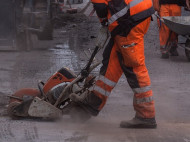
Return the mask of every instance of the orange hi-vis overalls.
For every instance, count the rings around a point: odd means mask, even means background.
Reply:
[[[115,86],[123,73],[124,73],[126,77],[128,82],[134,93],[134,108],[136,112],[136,117],[147,118],[155,118],[155,109],[153,97],[153,93],[151,89],[151,85],[149,75],[147,69],[145,65],[144,46],[144,36],[148,29],[151,20],[151,16],[154,12],[152,4],[152,0],[91,0],[94,5],[97,14],[101,22],[107,19],[112,37],[111,38],[103,53],[103,59],[102,63],[103,65],[100,70],[100,74],[98,79],[93,89],[93,93],[101,99],[101,104],[98,105],[99,112],[103,107],[112,90]]]
[[[167,41],[168,41],[168,45],[171,46],[177,46],[178,40],[178,35],[176,33],[172,32],[170,36],[170,33],[171,31],[165,24],[161,23],[158,19],[159,23],[158,21],[159,28],[159,32],[160,46],[161,50],[164,49],[167,43]],[[181,7],[176,4],[163,4],[165,5],[160,5],[160,9],[159,13],[160,17],[171,16],[181,16]],[[168,40],[170,38],[169,42]]]

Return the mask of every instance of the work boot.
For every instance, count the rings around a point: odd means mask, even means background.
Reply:
[[[157,126],[155,118],[143,118],[135,117],[131,120],[127,121],[123,121],[120,123],[120,127],[123,128],[156,128]]]
[[[170,55],[173,56],[179,56],[177,49],[177,47],[176,46],[172,46],[170,50]]]
[[[102,100],[96,95],[91,91],[87,91],[83,93],[79,96],[78,94],[73,93],[69,96],[72,101],[76,103],[76,104],[82,108],[87,112],[93,116],[97,116],[99,114],[99,110],[98,109],[102,102]]]

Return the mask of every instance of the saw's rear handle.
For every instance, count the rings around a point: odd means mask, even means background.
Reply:
[[[62,92],[59,97],[56,101],[54,105],[56,107],[63,101],[67,99],[70,96],[68,95],[70,94],[66,93],[68,89],[70,89],[73,85],[74,84],[80,82],[82,82],[87,76],[88,78],[89,73],[101,63],[99,62],[98,62],[91,66],[92,63],[95,56],[99,50],[100,48],[97,46],[96,46],[87,64],[83,70],[82,68],[82,72],[81,70],[80,75],[76,76],[78,77],[76,78],[66,86]]]

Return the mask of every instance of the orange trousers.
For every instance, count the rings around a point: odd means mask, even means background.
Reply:
[[[146,118],[155,118],[155,112],[154,101],[152,95],[153,95],[150,84],[151,84],[149,76],[147,69],[145,65],[144,46],[144,36],[148,29],[150,22],[150,17],[131,29],[129,34],[125,37],[117,35],[116,37],[111,39],[104,51],[103,56],[103,62],[102,60],[103,65],[100,70],[100,74],[98,80],[97,80],[93,90],[94,94],[100,97],[102,102],[98,109],[101,110],[105,104],[107,99],[111,93],[112,90],[115,86],[123,73],[124,73],[126,77],[128,82],[134,93],[134,98],[133,103],[136,114],[137,117]]]
[[[160,17],[169,16],[181,16],[181,7],[175,4],[164,4],[166,5],[161,5],[159,13]],[[170,29],[164,24],[159,21],[161,20],[158,20],[159,31],[160,47],[163,48],[166,46],[167,41],[169,38]],[[170,41],[169,40],[168,45],[177,45],[178,39],[178,35],[176,33],[172,32],[171,34]]]

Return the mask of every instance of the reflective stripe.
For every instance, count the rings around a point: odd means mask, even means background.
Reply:
[[[137,43],[132,43],[128,45],[124,45],[120,47],[124,48],[127,48],[135,46]]]
[[[110,20],[109,18],[108,23],[109,25],[116,21],[117,19],[125,15],[127,12],[129,8],[129,5],[127,5],[127,6],[118,12],[113,15],[112,16],[111,18],[110,16]]]
[[[153,101],[153,97],[151,95],[150,97],[142,98],[139,99],[135,98],[135,104],[147,103]]]
[[[144,0],[134,0],[131,2],[124,8],[113,15],[112,16],[111,18],[110,16],[110,20],[109,18],[108,23],[109,25],[116,21],[117,19],[123,16],[127,13],[128,9],[131,8],[136,5],[143,1]]]
[[[151,90],[151,86],[145,86],[147,87],[138,88],[134,88],[132,89],[134,93],[143,93]]]
[[[99,80],[100,80],[105,83],[105,84],[111,86],[109,87],[113,87],[117,84],[116,83],[108,79],[102,75],[100,75],[98,79]]]
[[[127,5],[131,5],[129,6],[130,8],[138,4],[143,1],[145,0],[134,0],[132,1]]]
[[[111,92],[109,92],[103,89],[98,86],[95,86],[93,90],[94,90],[105,96],[109,96]]]

